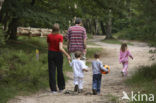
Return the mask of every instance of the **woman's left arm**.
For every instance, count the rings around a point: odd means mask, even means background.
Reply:
[[[59,47],[60,51],[64,53],[67,57],[69,61],[71,59],[69,54],[65,51],[63,47],[63,43],[61,42],[59,42]]]

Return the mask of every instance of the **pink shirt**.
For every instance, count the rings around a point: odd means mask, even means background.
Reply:
[[[72,26],[68,29],[67,38],[69,41],[69,49],[68,47],[69,51],[69,52],[82,51],[86,50],[85,49],[84,45],[84,41],[87,37],[86,33],[86,29],[84,27],[80,26],[79,26],[75,25],[77,26]]]
[[[127,62],[128,64],[128,57],[132,57],[131,53],[127,50],[124,52],[120,51],[120,55],[119,62],[122,63]]]

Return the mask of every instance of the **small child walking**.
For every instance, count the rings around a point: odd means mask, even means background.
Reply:
[[[94,56],[95,60],[92,61],[92,65],[93,77],[93,81],[92,85],[93,95],[100,94],[101,82],[102,75],[100,70],[102,69],[103,70],[107,72],[109,71],[105,68],[104,67],[102,63],[99,58],[100,58],[100,54],[99,53],[95,53]]]
[[[75,86],[74,91],[77,92],[81,93],[83,89],[83,83],[84,71],[87,72],[88,70],[88,66],[86,66],[84,61],[80,60],[80,59],[82,55],[83,54],[79,51],[75,52],[75,58],[77,59],[73,59],[71,63],[69,60],[70,65],[73,69],[74,79],[74,84]]]
[[[126,43],[122,43],[120,50],[120,55],[119,62],[122,63],[123,67],[122,72],[121,70],[122,76],[127,76],[128,72],[127,73],[128,67],[128,57],[130,57],[133,61],[133,57],[128,49],[127,44]]]

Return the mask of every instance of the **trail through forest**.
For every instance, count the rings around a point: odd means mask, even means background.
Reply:
[[[102,58],[101,59],[104,65],[105,64],[110,65],[111,69],[111,70],[110,74],[102,76],[101,95],[91,95],[92,91],[92,71],[91,66],[89,72],[85,73],[84,82],[84,92],[81,94],[77,94],[70,91],[72,91],[74,87],[73,82],[73,74],[71,73],[66,74],[71,78],[67,81],[66,86],[66,90],[64,91],[69,91],[69,94],[60,93],[54,94],[53,94],[48,91],[42,91],[30,96],[18,96],[15,98],[9,101],[8,103],[117,103],[112,101],[115,99],[119,99],[119,103],[125,103],[121,99],[123,95],[122,92],[125,91],[129,94],[130,89],[124,83],[125,78],[121,77],[121,71],[122,65],[120,64],[118,59],[119,55],[120,45],[118,44],[110,44],[102,42],[100,41],[105,38],[102,36],[93,36],[95,37],[91,40],[88,41],[95,43],[95,45],[88,45],[88,48],[103,48],[102,54]],[[133,45],[129,45],[128,47],[134,57],[134,60],[129,60],[129,63],[128,76],[131,76],[137,69],[137,67],[144,65],[150,65],[155,62],[151,60],[152,53],[151,55],[149,52],[150,48],[146,43],[132,42]],[[87,60],[90,61],[92,60]]]

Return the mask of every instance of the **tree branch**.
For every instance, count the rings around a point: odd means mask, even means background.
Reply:
[[[32,0],[31,5],[33,6],[35,4],[36,0]]]

